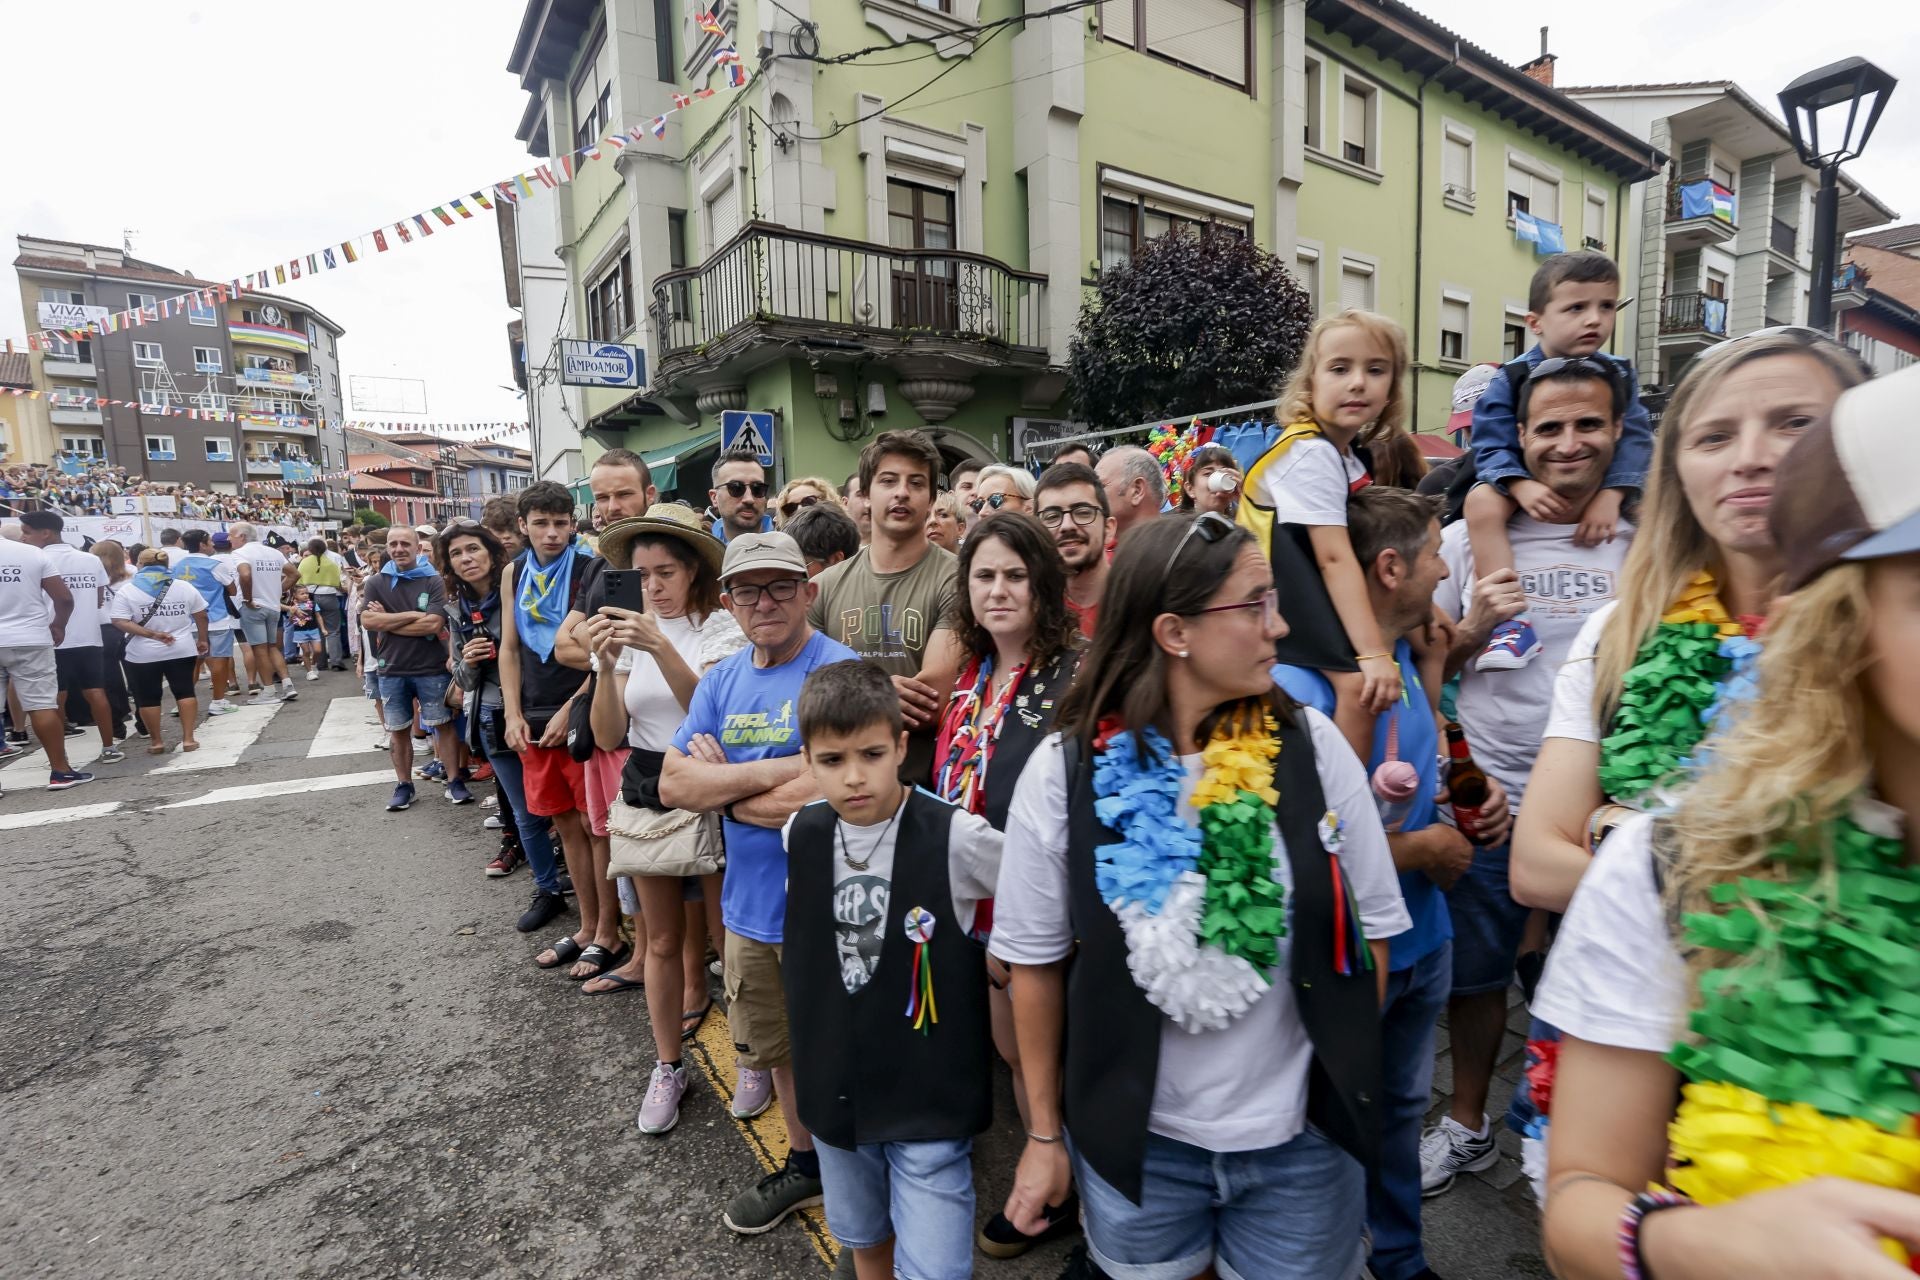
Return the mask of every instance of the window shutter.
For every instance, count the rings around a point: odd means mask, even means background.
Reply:
[[[1319,276],[1319,260],[1317,254],[1301,253],[1297,256],[1294,273],[1297,281],[1308,296],[1312,313],[1318,317],[1321,307]]]
[[[1248,9],[1236,0],[1146,0],[1146,49],[1238,85],[1247,84],[1246,35]]]
[[[1524,197],[1531,203],[1533,183],[1531,175],[1515,166],[1510,161],[1507,165],[1505,184],[1508,193]]]
[[[1559,188],[1557,184],[1547,179],[1535,176],[1532,181],[1532,200],[1531,211],[1537,220],[1557,224],[1561,223],[1559,203]]]
[[[1372,272],[1349,265],[1343,265],[1342,270],[1340,300],[1342,309],[1372,310]]]
[[[1605,224],[1606,204],[1589,198],[1585,202],[1585,237],[1591,240],[1604,243],[1606,239]]]
[[[1342,143],[1367,148],[1369,142],[1366,126],[1367,103],[1366,95],[1350,87],[1344,87],[1342,98]]]
[[[708,218],[710,234],[709,254],[715,252],[736,234],[741,226],[736,184],[730,183],[712,197],[708,204]]]
[[[1679,175],[1682,182],[1707,176],[1712,144],[1706,139],[1700,139],[1682,144],[1680,151]]]
[[[1699,249],[1694,249],[1675,254],[1674,269],[1669,292],[1696,292],[1700,290],[1701,256]]]
[[[1441,314],[1440,325],[1442,330],[1457,333],[1464,337],[1468,331],[1468,305],[1463,301],[1443,297],[1441,304]]]
[[[1471,145],[1460,139],[1449,137],[1444,141],[1443,162],[1443,183],[1454,188],[1461,197],[1473,191],[1471,168]]]
[[[1134,0],[1103,0],[1101,7],[1101,21],[1102,33],[1106,38],[1131,46],[1137,45]]]

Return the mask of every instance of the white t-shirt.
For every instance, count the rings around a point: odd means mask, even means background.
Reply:
[[[52,603],[42,590],[41,582],[56,575],[42,550],[25,543],[0,537],[0,647],[44,647],[53,645],[51,626],[53,614]]]
[[[237,613],[239,598],[237,560],[232,552],[214,553],[210,558],[216,561],[216,566],[211,572],[216,582],[233,589],[234,609],[230,609],[226,617],[218,620],[209,619],[209,633],[241,629],[241,625]]]
[[[259,542],[249,542],[231,552],[238,563],[250,566],[252,574],[251,597],[255,608],[274,609],[279,606],[284,580],[284,569],[288,562],[278,549]],[[242,607],[246,607],[247,591],[236,588],[236,598]]]
[[[1300,441],[1260,475],[1258,503],[1271,508],[1278,523],[1308,526],[1347,526],[1347,501],[1355,484],[1368,474],[1362,461],[1350,453],[1342,453],[1324,437]]]
[[[1526,616],[1537,632],[1543,649],[1524,669],[1480,674],[1470,661],[1461,675],[1457,711],[1477,762],[1501,782],[1517,810],[1542,741],[1554,695],[1555,678],[1586,620],[1614,599],[1634,528],[1623,520],[1614,541],[1586,549],[1573,544],[1574,524],[1547,524],[1520,513],[1509,522],[1508,532],[1527,604]],[[1465,616],[1476,577],[1465,521],[1448,526],[1442,537],[1441,554],[1451,575],[1436,588],[1434,603],[1454,620]]]
[[[54,542],[43,550],[53,573],[63,579],[73,599],[73,606],[59,650],[102,646],[100,590],[108,581],[104,565],[97,556],[62,542]]]
[[[844,988],[850,994],[863,990],[879,966],[898,839],[898,822],[881,822],[865,827],[837,823],[833,905],[837,954]],[[983,818],[957,809],[950,820],[948,858],[950,889],[957,924],[970,934],[979,902],[993,896],[1001,862],[1003,836]],[[789,841],[793,817],[782,828],[782,847]],[[828,803],[822,799],[806,807]],[[857,869],[849,861],[865,865]]]
[[[162,549],[166,557],[169,569],[177,568],[180,561],[187,557],[190,553],[184,546],[177,545],[163,548]]]
[[[614,672],[626,674],[625,706],[629,719],[629,746],[665,753],[686,716],[686,708],[682,707],[655,661],[645,652],[627,647],[615,662]],[[736,621],[725,610],[717,610],[696,627],[689,617],[669,618],[655,616],[654,620],[684,662],[698,676],[719,659],[745,645],[745,638]]]
[[[1556,676],[1550,712],[1544,738],[1556,737],[1597,744],[1603,739],[1594,715],[1595,658],[1604,629],[1617,607],[1617,601],[1604,606],[1589,617],[1576,636]]]
[[[172,644],[133,635],[128,636],[125,660],[134,663],[156,662],[197,656],[196,629],[192,615],[206,612],[206,603],[197,590],[183,580],[173,580],[150,619],[146,617],[155,600],[131,581],[123,584],[117,589],[110,605],[110,618],[130,620],[154,631],[170,633],[178,637]]]
[[[1169,1020],[1162,1024],[1158,1072],[1148,1122],[1150,1131],[1215,1152],[1257,1150],[1283,1144],[1303,1129],[1312,1047],[1299,1015],[1293,986],[1284,979],[1294,929],[1277,944],[1282,978],[1225,1030],[1188,1033]],[[1012,964],[1051,964],[1067,956],[1075,942],[1068,901],[1069,797],[1064,755],[1058,734],[1049,736],[1029,759],[1012,796],[994,911],[991,953]],[[1316,710],[1305,710],[1325,802],[1349,824],[1341,859],[1356,898],[1365,937],[1385,940],[1412,927],[1364,769],[1333,724]],[[1287,910],[1292,911],[1291,872],[1283,835],[1275,824],[1275,879],[1285,887]],[[1183,805],[1203,771],[1200,755],[1184,756]]]

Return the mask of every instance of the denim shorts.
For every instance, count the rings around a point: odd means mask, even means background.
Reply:
[[[207,656],[213,659],[231,658],[233,654],[235,630],[231,628],[214,629],[210,628],[208,634],[209,650]]]
[[[414,723],[414,702],[418,700],[420,723],[429,730],[448,723],[453,714],[445,701],[450,676],[442,673],[433,675],[405,676],[379,675],[379,692],[383,707],[383,721],[387,731],[396,732],[410,729]]]
[[[971,1161],[971,1139],[867,1144],[848,1151],[816,1140],[829,1229],[845,1248],[870,1248],[894,1239],[894,1275],[912,1280],[965,1280],[972,1275],[975,1198]]]
[[[1141,1204],[1137,1205],[1105,1181],[1074,1150],[1072,1163],[1085,1214],[1088,1244],[1094,1260],[1112,1280],[1188,1280],[1212,1265],[1221,1280],[1351,1280],[1359,1273],[1364,1251],[1365,1178],[1360,1164],[1311,1125],[1285,1144],[1261,1150],[1220,1154],[1150,1132],[1146,1137]]]
[[[1446,895],[1454,933],[1452,996],[1459,997],[1505,989],[1513,979],[1519,946],[1531,909],[1513,900],[1509,878],[1510,844],[1491,847],[1475,846],[1472,864]]]
[[[275,608],[252,608],[242,605],[240,609],[240,618],[245,641],[248,645],[266,645],[279,643],[282,620],[282,614]]]

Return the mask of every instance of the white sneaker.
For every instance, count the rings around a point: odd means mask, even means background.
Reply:
[[[282,700],[295,700],[299,695],[290,677],[281,686],[279,695]]]
[[[483,822],[483,828],[489,830],[499,830],[504,829],[505,824],[498,814],[490,814]]]
[[[1499,1155],[1490,1123],[1483,1114],[1481,1132],[1477,1135],[1447,1116],[1436,1126],[1423,1134],[1420,1145],[1422,1197],[1431,1197],[1448,1190],[1459,1173],[1489,1170],[1497,1163]]]
[[[226,699],[223,698],[211,701],[208,705],[207,713],[210,717],[227,715],[234,713],[239,709]]]
[[[319,673],[317,669],[309,669],[306,673],[306,678],[309,682],[319,680]]]
[[[280,700],[276,694],[264,689],[253,694],[248,700],[248,705],[266,705],[275,703]]]

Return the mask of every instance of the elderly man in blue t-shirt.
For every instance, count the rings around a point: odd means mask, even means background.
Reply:
[[[1370,485],[1349,499],[1348,531],[1367,582],[1371,605],[1400,668],[1404,696],[1377,719],[1369,766],[1413,928],[1391,939],[1388,986],[1382,1013],[1384,1106],[1379,1180],[1369,1191],[1368,1221],[1374,1247],[1368,1265],[1377,1280],[1413,1280],[1430,1274],[1421,1246],[1419,1135],[1430,1100],[1436,1022],[1451,990],[1453,932],[1444,893],[1472,862],[1473,847],[1457,829],[1438,820],[1438,726],[1407,637],[1429,622],[1435,586],[1449,574],[1439,555],[1441,535],[1435,500],[1396,489]],[[1275,681],[1297,700],[1332,715],[1335,693],[1325,674],[1312,669],[1282,665],[1274,668]],[[1481,835],[1500,839],[1508,821],[1504,795],[1497,795],[1481,817]],[[1412,788],[1391,786],[1393,761],[1411,767]]]

